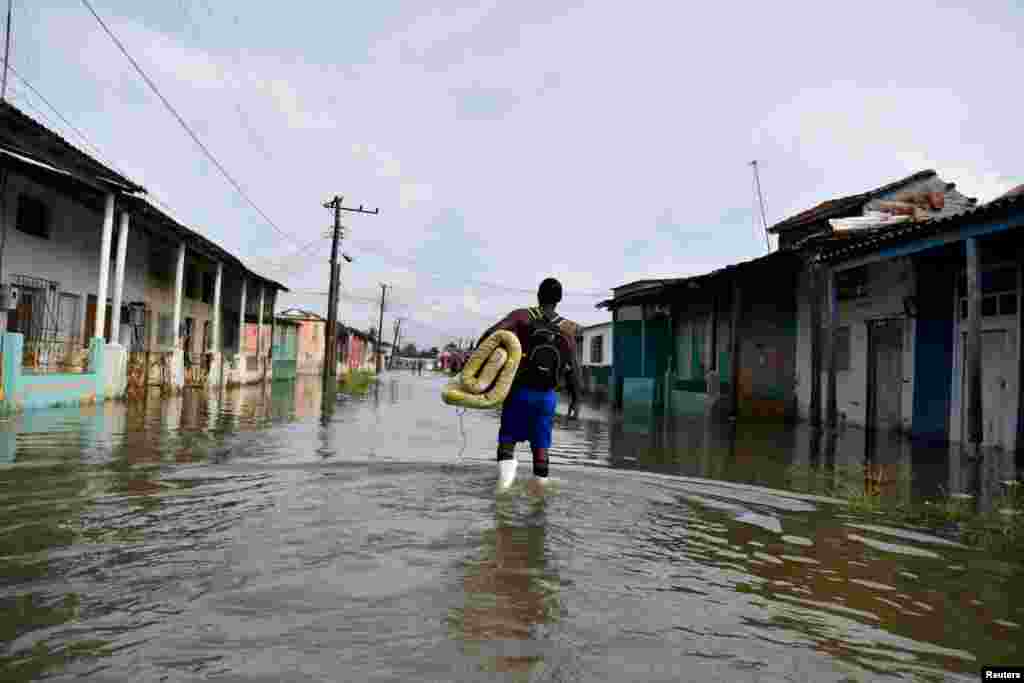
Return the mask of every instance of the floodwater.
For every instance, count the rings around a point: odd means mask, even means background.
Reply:
[[[551,459],[553,481],[545,491],[532,489],[528,449],[520,447],[519,480],[508,493],[496,493],[493,457],[497,418],[492,412],[459,413],[438,400],[442,378],[392,372],[364,396],[322,397],[316,378],[224,392],[29,413],[0,422],[0,680],[221,681],[775,681],[974,680],[985,665],[1024,663],[1024,574],[1021,555],[962,543],[952,529],[916,528],[875,501],[922,504],[942,493],[973,493],[977,508],[1000,508],[999,488],[1015,476],[1013,463],[997,453],[974,465],[945,451],[872,444],[872,495],[861,505],[843,465],[862,474],[866,445],[856,429],[822,445],[805,429],[658,422],[584,405],[579,422],[558,422]]]

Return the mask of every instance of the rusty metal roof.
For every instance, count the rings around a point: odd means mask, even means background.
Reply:
[[[937,234],[966,223],[1002,217],[1010,212],[1024,210],[1024,193],[1004,195],[985,204],[973,207],[952,215],[941,216],[917,223],[903,224],[897,227],[882,228],[846,236],[827,235],[813,236],[805,240],[807,248],[817,252],[811,261],[816,262],[832,263],[855,257],[880,248],[908,242]]]
[[[889,193],[907,184],[932,177],[937,175],[936,171],[930,169],[918,172],[902,179],[863,193],[827,200],[813,207],[788,218],[770,227],[768,231],[773,234],[808,225],[828,219],[848,216],[851,211],[857,211],[866,203],[878,197]]]

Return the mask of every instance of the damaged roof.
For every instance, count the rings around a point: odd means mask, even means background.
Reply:
[[[937,176],[936,170],[928,169],[913,174],[902,179],[863,193],[827,200],[813,207],[788,218],[770,227],[767,231],[774,234],[795,228],[807,226],[831,218],[837,218],[849,216],[851,212],[859,211],[865,203],[896,190],[905,185]]]
[[[899,226],[860,231],[854,234],[841,236],[822,233],[804,240],[807,247],[817,252],[810,261],[830,263],[852,258],[879,249],[939,234],[965,223],[1004,218],[1012,212],[1024,210],[1024,193],[1009,193],[987,203],[966,209],[956,214],[939,216],[928,220]]]

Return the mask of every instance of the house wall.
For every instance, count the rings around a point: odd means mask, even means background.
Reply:
[[[317,374],[321,372],[324,356],[324,337],[326,325],[324,321],[304,320],[299,322],[298,343],[297,368],[298,374]]]
[[[953,275],[962,261],[959,245],[952,249],[934,250],[922,254],[914,259],[914,269],[917,282],[917,312],[914,337],[915,359],[913,394],[912,434],[916,438],[931,441],[944,441],[949,439],[950,418],[952,411],[952,399],[955,341],[955,279]]]
[[[7,410],[28,410],[60,406],[89,404],[104,400],[106,393],[107,378],[105,364],[105,344],[99,339],[92,340],[89,351],[91,372],[71,374],[27,374],[22,371],[23,334],[3,332],[0,336],[0,346],[2,350],[2,365],[3,403]]]
[[[1013,263],[1014,253],[1003,255],[980,244],[983,273],[998,265],[1016,268],[1017,313],[1009,315],[983,315],[981,320],[982,338],[982,445],[1014,450],[1017,445],[1019,391],[1020,327],[1020,297],[1022,276],[1019,263]],[[951,327],[952,365],[949,390],[950,399],[949,438],[954,443],[967,441],[963,361],[967,320],[956,314],[954,323]],[[982,295],[990,292],[984,273],[982,277]],[[965,293],[954,288],[957,299]],[[998,338],[1002,338],[1002,344],[992,344]],[[950,277],[956,277],[957,273],[953,271]]]
[[[278,320],[274,331],[273,350],[273,360],[272,377],[274,381],[295,379],[296,375],[298,347],[297,343],[299,326],[293,322],[283,322]]]
[[[613,324],[609,323],[587,328],[581,331],[579,341],[578,357],[583,391],[596,394],[607,395],[610,390],[612,360],[614,356],[613,337]],[[601,357],[595,360],[591,354],[591,346],[594,339],[599,336],[602,338],[602,352]]]
[[[3,256],[3,276],[9,280],[15,273],[59,282],[61,291],[78,297],[77,313],[74,327],[83,343],[94,331],[85,329],[85,314],[88,294],[98,294],[103,214],[92,210],[65,194],[12,171],[9,177],[6,198],[6,224],[10,226]],[[124,303],[144,299],[149,236],[130,224],[126,258],[123,297]],[[51,215],[51,233],[48,240],[24,233],[15,228],[19,196],[23,191],[42,200],[48,205]],[[115,262],[119,216],[116,216],[110,256],[108,298],[112,298],[116,273]]]
[[[915,319],[905,316],[904,298],[915,293],[914,263],[906,258],[867,264],[867,291],[864,297],[837,301],[838,326],[850,329],[849,369],[836,372],[836,405],[840,420],[855,426],[866,426],[868,401],[868,323],[873,320],[898,319],[903,321],[903,387],[901,395],[902,428],[909,431],[912,423],[914,396],[914,341],[916,333]],[[800,275],[799,318],[800,322],[797,337],[797,397],[800,417],[809,418],[811,389],[811,355],[810,290],[807,273]],[[821,391],[823,419],[826,403],[828,343],[827,336],[827,300],[822,307],[823,340],[822,353]]]
[[[606,366],[611,365],[613,356],[613,327],[611,323],[587,328],[582,331],[582,354],[580,363],[581,367],[594,366]],[[591,356],[591,346],[596,336],[602,336],[602,357],[596,361]]]
[[[798,271],[788,266],[774,268],[767,267],[751,271],[743,280],[740,334],[739,409],[741,417],[785,419],[796,417],[797,344],[798,332],[796,287],[798,282]]]

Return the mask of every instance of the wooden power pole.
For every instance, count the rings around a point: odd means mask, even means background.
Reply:
[[[330,283],[328,293],[328,315],[325,344],[323,376],[324,382],[336,375],[336,362],[337,340],[336,326],[337,322],[339,271],[338,257],[339,243],[344,236],[341,221],[341,211],[377,215],[380,209],[367,210],[361,205],[357,208],[343,207],[343,197],[336,196],[331,200],[324,204],[324,208],[333,209],[334,219],[330,267]]]
[[[381,297],[379,323],[377,337],[377,353],[376,368],[378,375],[382,370],[382,356],[383,344],[382,336],[383,316],[385,296],[388,285],[381,283],[382,292]]]

